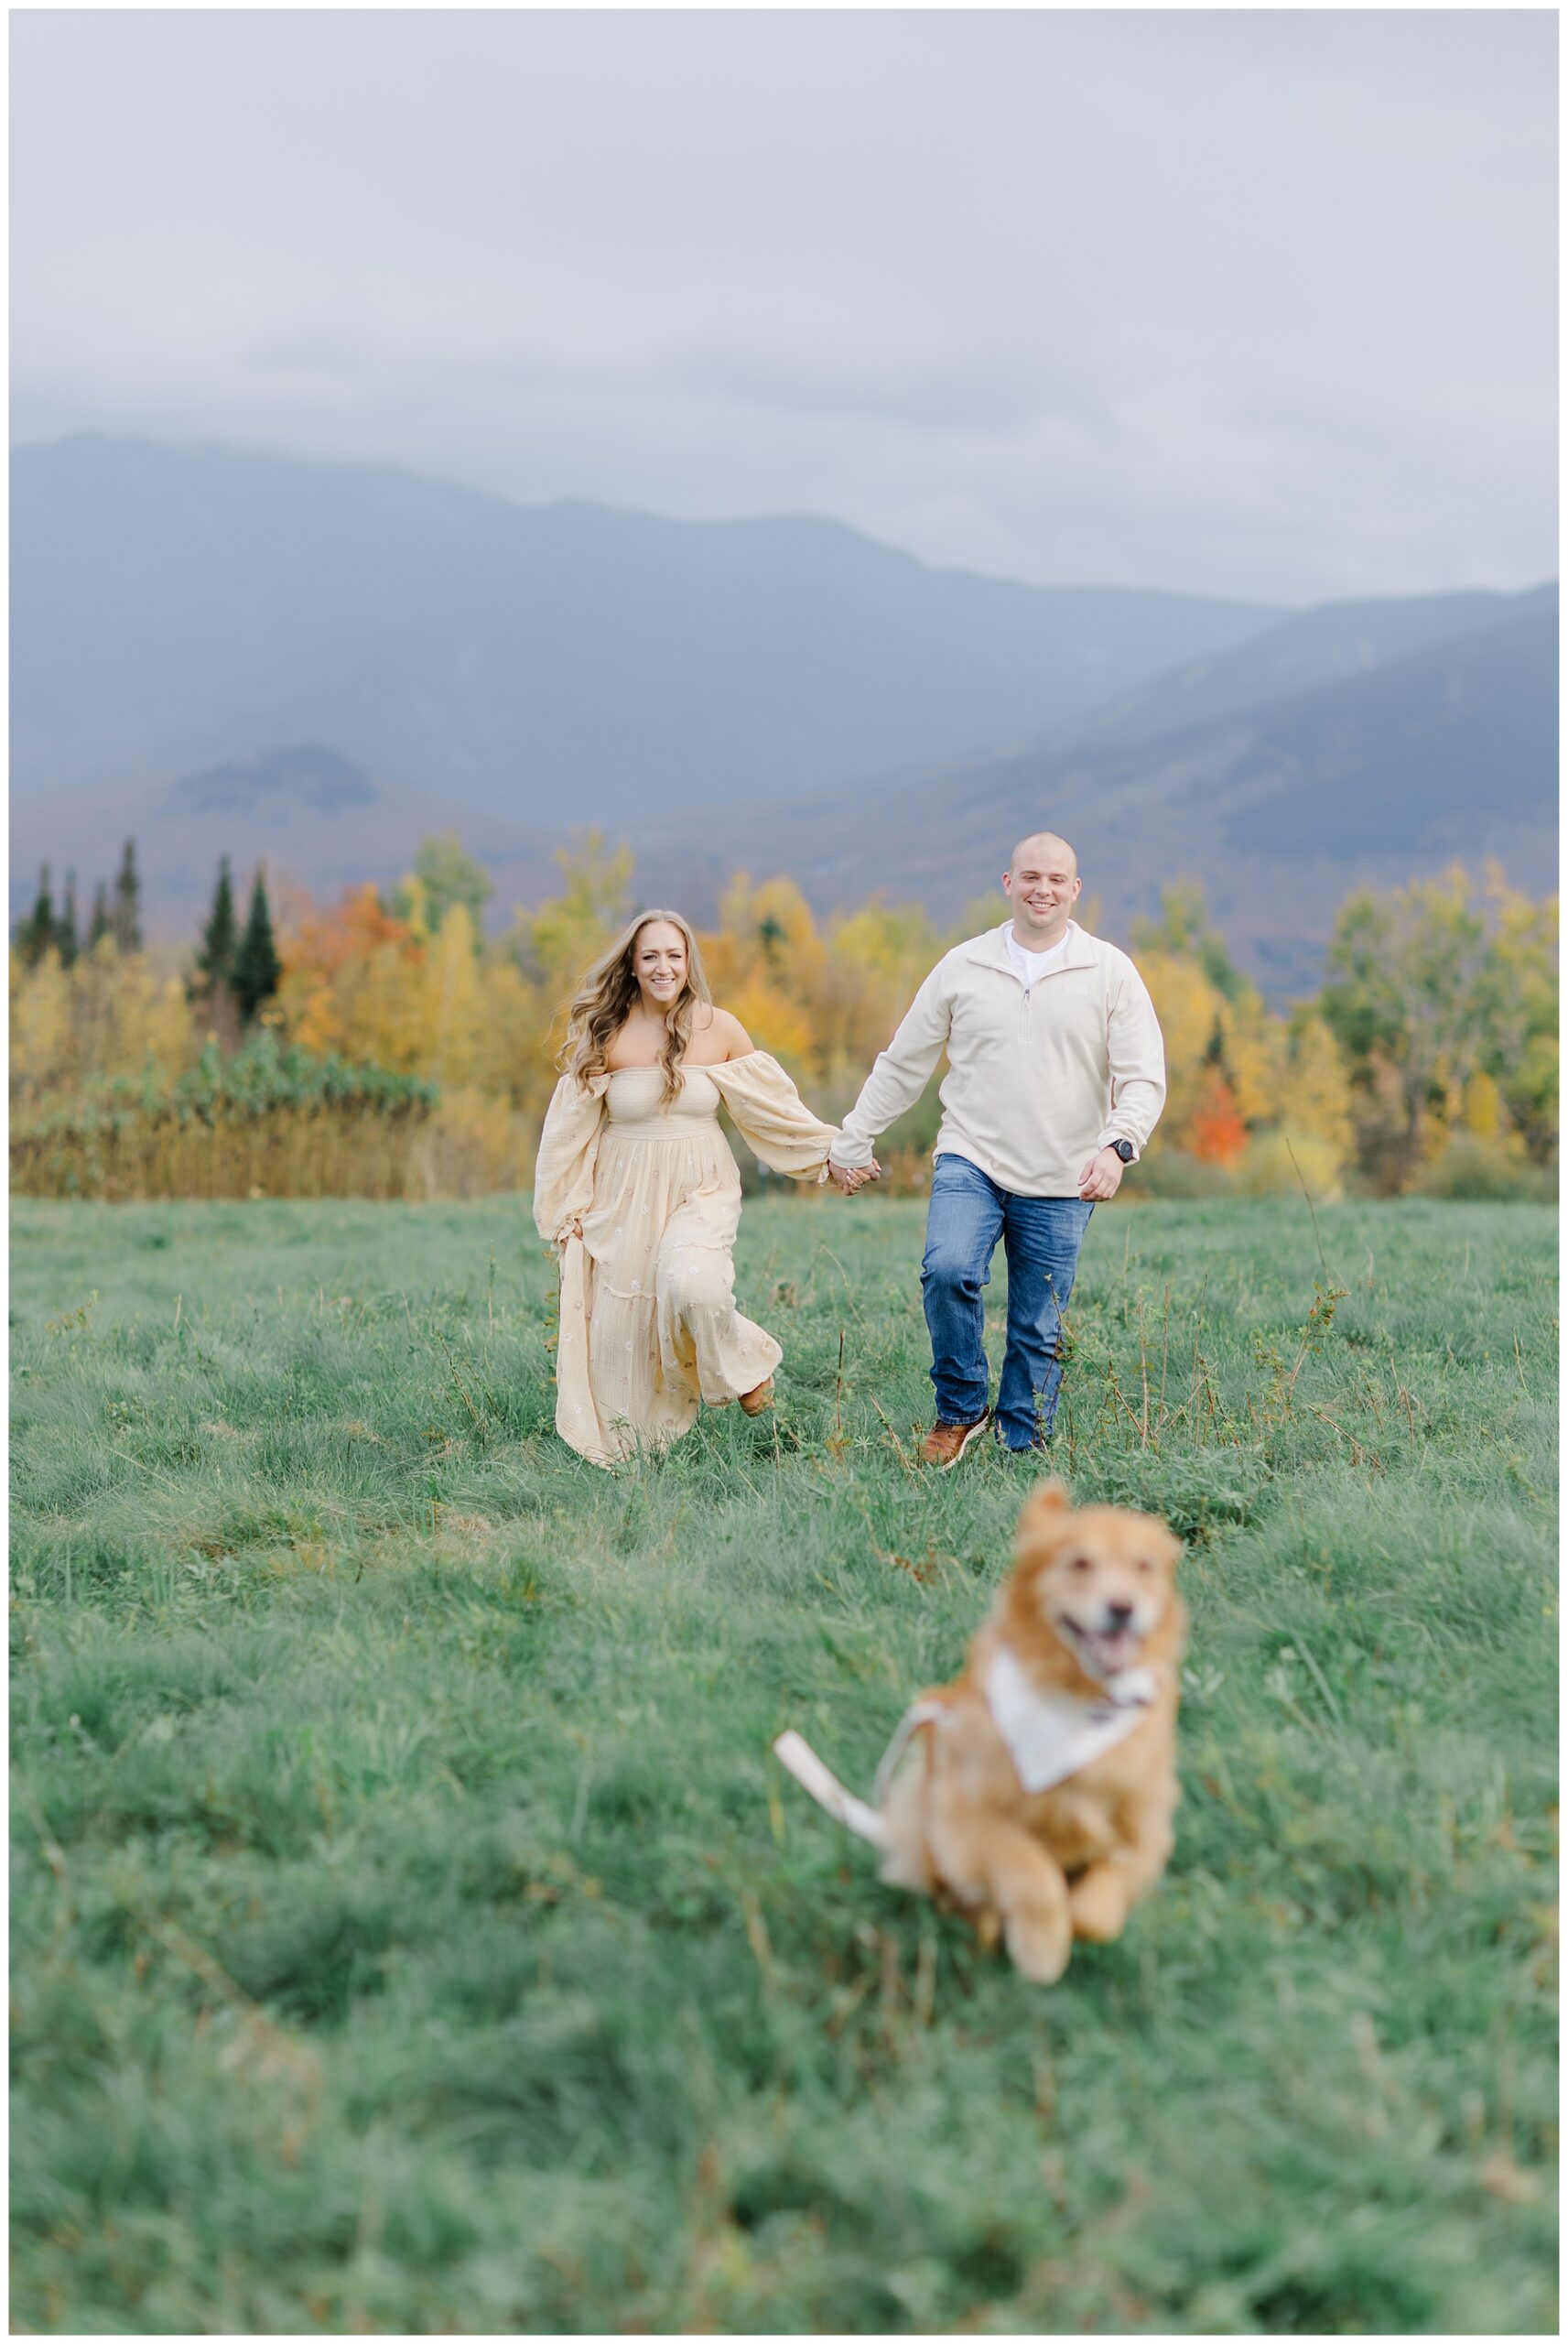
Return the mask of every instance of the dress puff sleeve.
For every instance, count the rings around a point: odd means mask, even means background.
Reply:
[[[546,1112],[536,1161],[534,1189],[534,1217],[538,1232],[547,1243],[559,1243],[573,1220],[589,1209],[593,1198],[594,1171],[603,1117],[603,1095],[608,1077],[593,1077],[586,1089],[569,1072],[559,1079]]]
[[[759,1159],[772,1170],[797,1178],[825,1177],[828,1147],[838,1135],[838,1127],[820,1122],[804,1103],[792,1080],[772,1056],[758,1049],[733,1060],[703,1068],[715,1082],[736,1125]]]

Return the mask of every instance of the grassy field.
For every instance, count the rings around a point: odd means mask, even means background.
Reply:
[[[1553,2327],[1554,1220],[1532,1206],[1346,1205],[1321,1213],[1321,1251],[1304,1204],[1102,1209],[1085,1245],[1058,1461],[1080,1494],[1146,1502],[1184,1532],[1194,1630],[1183,1731],[1185,1797],[1172,1875],[1117,1947],[1081,1950],[1058,1989],[1028,1988],[957,1923],[893,1893],[765,1754],[788,1722],[860,1786],[912,1687],[951,1670],[999,1573],[1032,1463],[985,1453],[945,1478],[913,1464],[913,1428],[929,1415],[916,1203],[764,1200],[746,1210],[740,1289],[786,1346],[776,1419],[714,1414],[665,1461],[600,1475],[552,1438],[551,1271],[515,1205],[16,1206],[14,1215],[14,2322],[30,2329],[1544,2330]]]

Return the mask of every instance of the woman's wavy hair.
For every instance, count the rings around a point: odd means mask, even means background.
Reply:
[[[639,935],[650,923],[665,922],[680,931],[687,951],[687,981],[667,1020],[667,1036],[658,1060],[665,1073],[664,1098],[672,1101],[680,1088],[682,1058],[689,1042],[695,1007],[699,1003],[710,1005],[712,998],[696,936],[687,920],[673,910],[654,908],[640,911],[618,938],[588,969],[570,1004],[566,1038],[557,1064],[585,1088],[591,1077],[605,1072],[608,1047],[640,998],[634,957]]]

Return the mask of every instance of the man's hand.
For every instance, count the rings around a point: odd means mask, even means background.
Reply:
[[[879,1177],[881,1167],[874,1160],[869,1167],[840,1167],[829,1161],[827,1167],[829,1177],[835,1186],[847,1195],[851,1196],[862,1186],[871,1180]]]
[[[1079,1176],[1077,1190],[1085,1201],[1105,1201],[1115,1196],[1119,1186],[1124,1167],[1114,1149],[1107,1145],[1087,1161]]]

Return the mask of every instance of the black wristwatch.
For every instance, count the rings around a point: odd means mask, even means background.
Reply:
[[[1124,1166],[1131,1163],[1134,1159],[1136,1152],[1133,1144],[1123,1137],[1108,1143],[1113,1151],[1119,1157]]]

